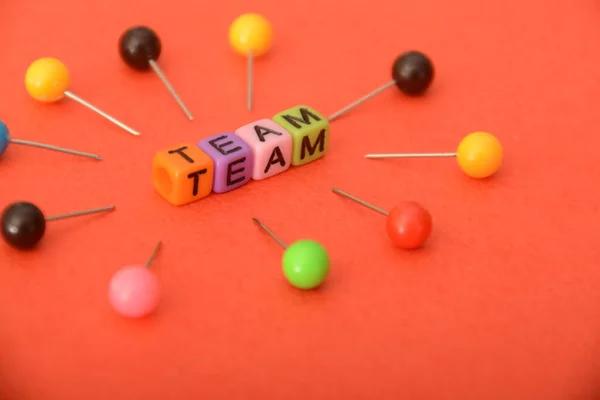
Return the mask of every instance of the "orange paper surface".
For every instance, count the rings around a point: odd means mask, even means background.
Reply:
[[[0,206],[22,199],[36,203],[48,215],[115,204],[114,213],[50,222],[41,246],[34,252],[18,252],[0,242],[0,398],[8,400],[258,399],[262,400],[589,399],[598,397],[600,317],[599,177],[600,9],[594,1],[443,0],[350,2],[341,0],[228,2],[107,0],[92,2],[16,0],[2,4],[3,35],[0,116],[15,137],[101,154],[101,162],[12,144],[0,161]],[[391,64],[400,51],[421,50],[433,59],[437,77],[427,96],[411,99],[391,88],[333,123],[326,157],[268,179],[179,208],[166,203],[151,187],[151,164],[154,153],[173,144],[197,141],[305,103],[326,116],[391,79]],[[162,283],[163,301],[154,317],[136,322],[120,318],[108,307],[107,286],[111,275],[123,265],[145,262],[159,239],[164,245],[152,267]],[[366,160],[366,152],[453,152],[464,135],[479,130],[494,133],[504,145],[505,164],[495,178],[479,182],[462,175],[454,159]],[[282,277],[280,247],[251,222],[257,216],[288,243],[301,238],[315,239],[328,248],[332,263],[328,282],[314,293],[295,290]],[[136,138],[76,103],[40,104],[28,97],[23,82],[28,64],[44,55],[60,58],[71,70],[71,91],[143,133]],[[385,217],[331,193],[332,185],[387,209],[403,199],[421,202],[433,215],[433,233],[425,249],[411,253],[393,248],[385,235]],[[130,71],[118,57],[118,38],[127,27],[138,24],[152,26],[161,36],[164,51],[158,62],[196,119],[188,122],[155,74]],[[274,47],[255,63],[255,110],[246,112],[246,61],[228,47],[228,26],[241,12],[261,12],[273,22]]]

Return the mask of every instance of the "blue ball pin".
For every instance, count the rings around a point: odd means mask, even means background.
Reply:
[[[99,155],[78,151],[32,141],[11,138],[9,130],[6,124],[2,121],[0,121],[0,156],[4,154],[10,143],[14,144],[30,146],[63,153],[90,158],[98,160],[103,160]]]

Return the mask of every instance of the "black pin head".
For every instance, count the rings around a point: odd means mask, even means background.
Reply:
[[[434,79],[435,71],[432,62],[427,56],[420,52],[416,51],[410,51],[402,54],[394,61],[392,68],[392,77],[395,82],[397,87],[404,93],[408,95],[414,96],[423,94],[429,87]]]
[[[41,239],[45,233],[46,223],[45,217],[41,210],[33,204],[28,202],[18,202],[10,205],[4,209],[1,219],[1,225],[2,235],[6,242],[14,248],[23,249],[29,249],[34,247]]]
[[[161,41],[155,32],[149,28],[144,26],[137,26],[129,29],[122,34],[119,41],[119,45],[120,55],[124,62],[132,68],[139,70],[146,70],[150,68],[149,61],[152,60],[157,61],[161,53]]]

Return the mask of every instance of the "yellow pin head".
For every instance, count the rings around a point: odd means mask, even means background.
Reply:
[[[35,99],[42,102],[56,102],[64,97],[64,93],[68,90],[70,83],[70,77],[69,72],[64,63],[57,59],[48,57],[38,59],[31,64],[27,70],[25,77],[25,87],[30,96]]]
[[[475,132],[466,136],[459,144],[456,155],[459,166],[463,171],[467,175],[474,178],[486,178],[496,173],[501,167],[503,160],[503,147],[496,137],[486,132]]]
[[[272,45],[273,39],[273,35],[271,23],[262,15],[254,13],[248,13],[240,16],[234,20],[229,29],[229,40],[232,47],[237,53],[246,56],[251,53],[253,57],[258,57],[268,52]]]

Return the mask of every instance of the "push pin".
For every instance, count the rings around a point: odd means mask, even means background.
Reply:
[[[127,318],[141,318],[153,313],[158,306],[161,294],[159,280],[150,268],[163,243],[159,241],[150,257],[145,265],[132,265],[123,267],[116,272],[112,277],[109,284],[108,297],[110,304],[117,314]]]
[[[255,58],[259,57],[267,53],[272,46],[273,38],[272,27],[270,23],[264,16],[254,13],[249,13],[239,16],[231,25],[229,31],[229,40],[232,47],[235,52],[243,56],[247,57],[247,107],[248,111],[252,111],[253,105],[253,70]]]
[[[193,120],[193,116],[183,102],[157,63],[162,51],[162,44],[157,34],[149,28],[144,26],[136,26],[129,29],[122,34],[119,41],[120,56],[127,65],[132,68],[139,71],[145,71],[152,69],[162,82],[189,120]]]
[[[36,147],[59,152],[100,160],[103,159],[99,155],[72,150],[41,143],[18,139],[11,138],[8,128],[4,122],[0,121],[0,156],[5,152],[7,148],[10,143],[29,146]]]
[[[388,237],[395,246],[402,249],[410,250],[422,247],[429,237],[432,230],[432,218],[428,211],[423,208],[420,204],[411,201],[403,202],[397,205],[389,212],[383,209],[342,191],[336,188],[332,188],[333,192],[352,200],[362,205],[383,215],[387,216],[386,229]]]
[[[115,206],[98,208],[47,217],[45,217],[42,211],[35,205],[29,202],[17,202],[8,206],[2,213],[1,221],[2,235],[6,242],[13,247],[18,249],[25,250],[35,247],[44,235],[46,228],[46,222],[97,213],[111,211],[115,210]]]
[[[330,267],[330,259],[328,253],[322,245],[312,240],[300,240],[293,243],[289,246],[261,222],[255,218],[251,218],[255,223],[285,249],[283,256],[282,265],[284,275],[290,284],[296,288],[305,290],[314,289],[320,286],[324,281],[328,275]]]
[[[32,98],[38,101],[46,103],[52,103],[57,102],[66,97],[73,100],[100,115],[118,126],[133,135],[140,136],[139,132],[135,130],[68,90],[70,85],[70,75],[66,65],[56,58],[40,58],[32,63],[27,70],[25,77],[25,86],[27,91]]]
[[[423,53],[416,51],[409,51],[400,55],[394,62],[392,66],[392,80],[333,114],[327,119],[331,122],[368,100],[390,88],[395,86],[403,93],[410,96],[418,96],[424,94],[431,84],[434,78],[435,72],[434,67],[430,59]]]
[[[486,178],[495,174],[500,168],[503,162],[503,148],[498,139],[489,133],[485,132],[475,132],[466,136],[460,143],[456,152],[436,153],[396,153],[368,154],[364,157],[373,159],[380,158],[407,158],[448,157],[456,157],[459,166],[466,175],[473,178]]]

